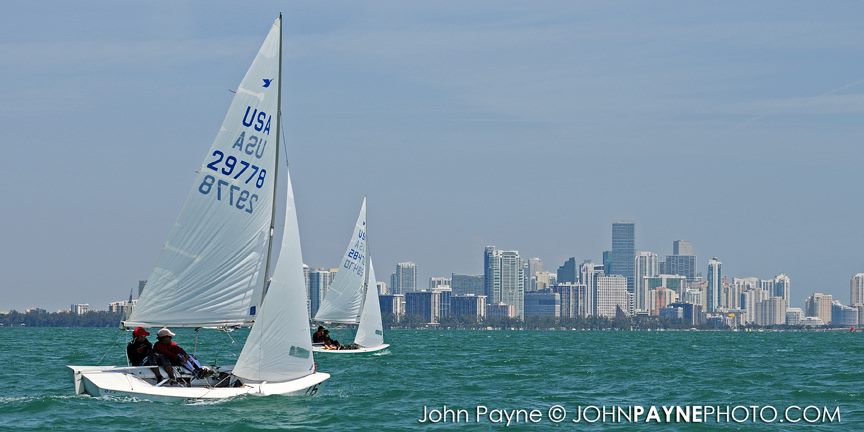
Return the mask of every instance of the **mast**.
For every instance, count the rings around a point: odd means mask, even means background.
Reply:
[[[360,311],[358,315],[358,326],[362,315],[363,311],[365,307],[366,290],[370,289],[368,285],[369,281],[370,269],[369,267],[371,254],[368,240],[369,236],[368,235],[368,205],[367,196],[364,195],[364,203],[367,203],[366,210],[365,226],[366,242],[365,246],[366,248],[365,260],[364,273],[365,273],[364,277],[364,294],[363,299],[361,303]]]
[[[279,159],[280,137],[282,133],[281,124],[281,100],[282,58],[282,14],[280,11],[279,18],[278,67],[277,86],[277,106],[276,131],[277,129],[275,152],[273,186],[273,195],[271,209],[271,216],[268,251],[265,263],[264,285],[260,302],[259,307],[268,291],[271,279],[270,271],[273,248],[273,239],[275,231],[276,211],[279,171],[280,160]]]

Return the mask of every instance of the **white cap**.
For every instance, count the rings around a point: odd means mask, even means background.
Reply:
[[[161,328],[157,333],[157,337],[171,336],[172,337],[176,335],[176,334],[166,327]]]

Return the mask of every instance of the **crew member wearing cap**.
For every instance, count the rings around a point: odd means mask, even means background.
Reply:
[[[150,366],[148,365],[158,366],[159,363],[155,357],[152,344],[147,338],[150,334],[142,327],[137,327],[132,331],[133,338],[127,346],[127,357],[131,366]],[[158,367],[151,368],[158,382],[163,380],[163,379]]]
[[[157,333],[157,341],[153,348],[156,353],[165,357],[172,365],[184,367],[198,376],[204,376],[208,375],[210,371],[202,367],[194,357],[190,355],[181,347],[175,342],[173,342],[173,338],[176,334],[167,328],[162,328]]]

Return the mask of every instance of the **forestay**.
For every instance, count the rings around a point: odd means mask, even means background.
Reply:
[[[381,313],[377,288],[377,281],[375,278],[374,269],[370,257],[369,264],[369,275],[364,304],[354,342],[362,347],[375,347],[383,344],[383,329]]]
[[[255,318],[265,279],[265,271],[271,233],[278,129],[277,120],[280,36],[280,24],[277,19],[236,92],[218,133],[197,173],[192,188],[160,254],[139,301],[125,325],[157,326],[161,325],[213,327],[250,324]]]
[[[367,251],[366,242],[366,199],[364,198],[355,226],[354,231],[345,253],[340,267],[334,279],[328,288],[315,317],[315,321],[354,324],[358,323],[359,317],[363,302],[363,286],[365,282],[366,258]]]

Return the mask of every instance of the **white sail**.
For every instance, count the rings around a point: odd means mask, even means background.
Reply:
[[[272,221],[278,127],[277,122],[280,37],[280,20],[274,24],[236,92],[220,129],[197,174],[191,190],[176,222],[172,228],[140,299],[125,325],[158,326],[162,325],[212,327],[249,324],[254,321],[264,284]]]
[[[286,381],[312,374],[314,370],[305,284],[298,226],[292,186],[289,174],[287,181],[285,220],[285,227],[278,259],[276,263],[267,293],[261,305],[261,309],[232,372],[242,379],[259,382],[265,381],[274,382]]]
[[[354,231],[345,253],[338,272],[327,290],[323,300],[315,316],[315,321],[322,321],[347,324],[354,324],[358,323],[363,301],[363,286],[365,282],[366,258],[366,199],[364,198],[355,226]]]
[[[374,272],[374,268],[370,258],[369,263],[369,277],[366,289],[365,299],[355,339],[355,343],[363,347],[375,347],[383,344],[383,329],[381,313],[377,288],[377,283]]]

